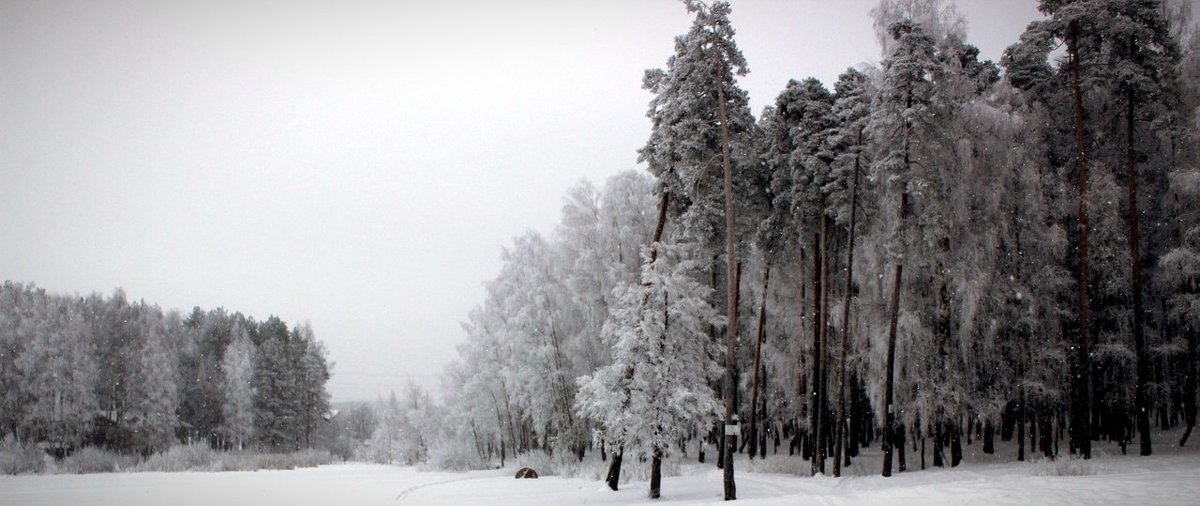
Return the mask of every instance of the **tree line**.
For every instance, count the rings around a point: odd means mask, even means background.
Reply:
[[[0,437],[40,444],[61,456],[84,446],[96,446],[123,453],[153,454],[180,443],[201,443],[224,449],[258,448],[280,452],[313,447],[329,413],[329,397],[324,387],[331,374],[324,347],[307,323],[291,327],[275,316],[259,322],[240,313],[196,308],[187,316],[139,301],[130,303],[120,288],[107,298],[97,293],[84,297],[49,294],[33,285],[7,281],[0,289]]]
[[[850,68],[829,88],[817,79],[792,80],[757,117],[736,80],[748,72],[725,2],[684,2],[695,20],[663,67],[645,72],[652,134],[638,154],[650,174],[621,173],[599,190],[586,181],[568,192],[560,226],[548,237],[530,231],[504,250],[502,269],[464,325],[469,338],[447,373],[444,430],[470,446],[482,462],[536,450],[583,456],[591,448],[610,461],[609,483],[616,488],[623,459],[651,462],[651,495],[656,495],[662,456],[723,447],[756,456],[783,450],[811,460],[812,471],[839,474],[866,445],[881,444],[884,476],[913,467],[958,465],[966,442],[981,441],[985,453],[995,452],[995,438],[1017,441],[1015,459],[1066,452],[1090,458],[1092,442],[1105,441],[1149,455],[1153,428],[1186,427],[1179,444],[1185,444],[1195,423],[1197,330],[1200,323],[1200,168],[1196,138],[1200,86],[1200,44],[1187,2],[1147,0],[1042,0],[1042,14],[996,62],[981,60],[953,4],[937,0],[883,0],[872,13],[883,57],[879,64]],[[721,449],[717,464],[727,468],[726,498],[733,498],[731,458]],[[728,438],[721,422],[741,419]]]

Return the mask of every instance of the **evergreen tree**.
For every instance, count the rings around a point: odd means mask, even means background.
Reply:
[[[827,186],[829,204],[834,218],[843,223],[847,229],[844,297],[841,310],[841,348],[838,362],[835,427],[833,476],[840,476],[843,459],[849,466],[849,449],[846,445],[847,433],[847,368],[851,341],[850,320],[853,289],[855,236],[858,217],[861,169],[866,164],[863,155],[866,142],[865,130],[870,111],[870,101],[866,75],[854,69],[849,69],[841,75],[835,85],[836,99],[831,112],[835,122],[827,136],[827,141],[834,156],[831,161],[830,180]]]
[[[310,448],[314,445],[316,433],[326,421],[330,411],[329,398],[325,385],[329,378],[331,365],[326,360],[327,352],[323,344],[316,339],[310,325],[306,322],[293,331],[293,341],[298,349],[294,369],[298,374],[299,390],[298,394],[300,421],[303,433],[303,447]]]
[[[230,315],[223,309],[204,311],[196,307],[184,322],[190,338],[185,345],[179,360],[179,365],[182,389],[182,401],[179,411],[180,419],[191,427],[192,436],[219,446],[219,428],[223,425],[224,383],[221,360],[231,338],[231,332],[238,315]]]
[[[273,450],[293,450],[299,447],[298,429],[301,415],[297,396],[301,390],[292,358],[294,347],[286,325],[275,316],[260,324],[259,334],[263,337],[258,349],[254,376],[255,382],[254,413],[255,427],[254,431],[262,445]]]
[[[705,300],[709,290],[695,281],[696,262],[689,259],[685,247],[658,243],[652,246],[659,253],[652,261],[647,248],[641,283],[621,285],[618,306],[604,329],[605,338],[613,344],[613,363],[579,379],[580,392],[575,403],[579,413],[598,422],[597,443],[606,445],[610,452],[623,452],[637,460],[650,459],[652,464],[650,495],[658,498],[661,458],[681,450],[677,443],[698,428],[708,426],[721,411],[716,394],[708,385],[723,372],[713,358],[719,354],[719,347],[708,334],[708,327],[717,323],[715,313]]]
[[[727,348],[725,391],[727,425],[736,412],[736,309],[737,289],[735,247],[738,237],[747,237],[756,225],[753,213],[742,213],[734,207],[763,206],[756,177],[742,177],[762,170],[754,153],[754,121],[748,106],[748,96],[736,85],[736,77],[748,73],[745,60],[733,39],[735,32],[729,20],[730,6],[725,2],[714,2],[711,6],[690,0],[684,3],[695,16],[692,27],[686,34],[676,38],[675,54],[668,59],[667,68],[646,71],[643,86],[654,94],[648,114],[652,121],[651,136],[639,157],[660,181],[662,195],[671,195],[672,221],[678,225],[676,232],[699,242],[701,259],[714,259],[710,267],[715,272],[723,241],[725,248],[726,315]],[[734,441],[730,438],[722,453],[725,473],[725,496],[728,501],[736,498],[732,459]],[[738,215],[743,217],[743,224],[736,221]]]
[[[828,297],[827,260],[828,250],[827,192],[833,155],[828,149],[827,136],[834,123],[832,114],[833,96],[817,79],[810,78],[800,83],[793,80],[776,101],[776,111],[791,140],[788,144],[793,149],[787,155],[789,162],[785,167],[788,177],[773,173],[772,188],[774,197],[784,201],[775,205],[775,209],[786,209],[802,239],[812,237],[805,243],[813,260],[811,310],[811,389],[809,393],[810,437],[816,446],[812,456],[812,474],[823,473],[825,467],[827,404],[826,400],[828,347],[826,341]]]
[[[175,439],[175,430],[178,424],[177,409],[179,405],[179,396],[175,380],[177,376],[176,366],[177,356],[166,346],[170,330],[160,308],[142,304],[137,308],[140,318],[141,343],[137,355],[137,363],[132,375],[133,379],[131,401],[131,410],[142,419],[136,426],[133,446],[145,455],[167,449]]]
[[[129,449],[131,431],[126,416],[131,408],[134,375],[138,365],[139,335],[137,314],[127,300],[123,290],[117,289],[109,299],[105,300],[98,295],[93,295],[89,301],[91,305],[89,319],[95,339],[98,376],[95,385],[99,406],[112,429],[104,438],[108,445],[121,449]]]
[[[904,265],[919,251],[908,219],[911,193],[924,189],[925,184],[914,167],[914,160],[922,156],[914,149],[920,147],[921,132],[932,124],[931,100],[934,85],[930,80],[937,68],[933,38],[926,34],[922,27],[907,19],[891,24],[888,30],[895,41],[891,54],[883,61],[883,80],[873,110],[869,127],[874,145],[878,146],[871,169],[873,178],[881,185],[880,209],[887,213],[877,223],[889,227],[880,231],[886,243],[886,257],[895,265],[890,290],[890,319],[886,351],[886,367],[882,408],[884,418],[883,437],[883,476],[890,476],[892,469],[892,451],[897,435],[894,390],[897,329],[900,318],[900,299]]]
[[[1090,223],[1088,189],[1089,180],[1088,151],[1083,92],[1084,69],[1092,67],[1095,56],[1092,50],[1095,24],[1100,21],[1100,0],[1042,0],[1038,9],[1051,17],[1045,25],[1030,26],[1040,32],[1047,31],[1066,44],[1067,61],[1060,74],[1066,77],[1065,87],[1069,89],[1074,128],[1074,150],[1070,157],[1075,161],[1075,174],[1078,180],[1077,244],[1078,258],[1078,338],[1075,346],[1076,358],[1074,362],[1071,406],[1070,449],[1090,459],[1092,434],[1091,419],[1091,331],[1089,317],[1089,239]],[[1033,40],[1041,41],[1047,38],[1039,33]]]
[[[1132,332],[1136,363],[1135,410],[1137,430],[1140,436],[1140,454],[1146,456],[1152,453],[1149,416],[1152,409],[1150,402],[1150,366],[1146,343],[1143,295],[1141,213],[1138,204],[1138,149],[1150,143],[1137,139],[1138,124],[1143,123],[1147,112],[1154,118],[1162,113],[1171,114],[1177,103],[1175,71],[1179,62],[1178,49],[1169,32],[1169,25],[1163,14],[1161,2],[1157,0],[1110,0],[1105,23],[1099,24],[1107,66],[1115,71],[1111,74],[1113,93],[1124,106],[1124,126],[1128,229],[1132,308]]]

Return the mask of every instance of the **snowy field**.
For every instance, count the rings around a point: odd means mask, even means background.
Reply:
[[[68,505],[135,506],[168,504],[184,506],[247,505],[327,506],[337,504],[372,505],[619,505],[648,503],[645,482],[624,483],[620,492],[609,491],[600,481],[578,478],[545,477],[535,480],[514,480],[511,469],[462,473],[420,472],[410,467],[350,464],[289,471],[201,473],[136,473],[0,477],[0,505]],[[1062,460],[1058,462],[988,463],[989,456],[967,456],[981,460],[946,470],[909,471],[887,479],[875,475],[878,458],[860,459],[850,471],[869,475],[838,478],[750,472],[747,461],[738,460],[738,504],[767,505],[822,504],[1002,504],[1022,505],[1045,504],[1200,505],[1200,452],[1190,447],[1185,453],[1162,447],[1160,454],[1150,458],[1109,454],[1115,449],[1100,445],[1092,462]],[[684,505],[721,503],[722,493],[720,471],[710,464],[682,463],[679,476],[664,477],[662,503]],[[769,456],[766,466],[787,467],[783,457]]]

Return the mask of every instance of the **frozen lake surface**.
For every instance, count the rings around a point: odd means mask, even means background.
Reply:
[[[150,473],[131,473],[0,477],[0,505],[95,505],[102,506],[181,505],[463,505],[614,505],[654,503],[685,504],[721,504],[721,472],[712,465],[682,464],[679,476],[664,477],[662,499],[653,502],[645,498],[646,482],[626,483],[619,492],[609,491],[600,481],[578,478],[545,477],[535,480],[515,480],[511,469],[463,473],[421,472],[411,467],[348,464],[290,471]],[[738,460],[738,504],[768,505],[819,504],[1081,504],[1200,505],[1200,454],[1169,452],[1163,455],[1148,458],[1103,454],[1087,464],[1076,461],[1011,463],[976,462],[956,468],[906,472],[887,479],[874,475],[878,459],[861,459],[853,471],[873,475],[837,478],[749,472],[747,462]]]

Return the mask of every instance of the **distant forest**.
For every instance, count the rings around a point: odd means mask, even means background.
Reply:
[[[292,327],[273,316],[261,322],[221,309],[205,311],[198,308],[185,315],[142,302],[130,302],[120,289],[107,298],[95,293],[86,297],[52,295],[37,287],[8,281],[0,289],[0,433],[2,437],[41,443],[48,450],[62,457],[83,446],[96,446],[120,453],[148,456],[180,443],[202,443],[220,449],[243,449],[251,446],[271,451],[290,451],[313,447],[330,414],[326,382],[330,376],[325,349],[306,323]]]

